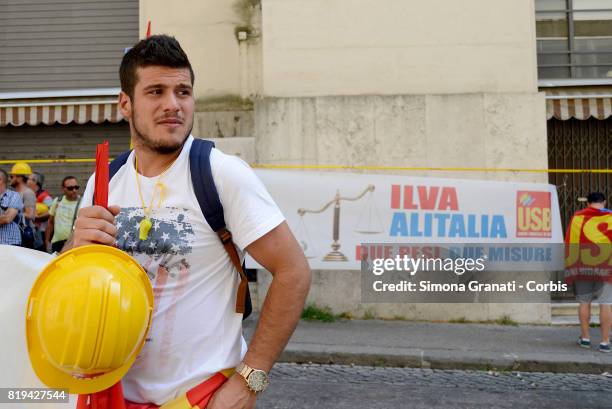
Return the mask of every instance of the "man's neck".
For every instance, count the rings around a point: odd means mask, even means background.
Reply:
[[[16,192],[21,193],[25,190],[26,186],[23,184],[19,184],[15,186],[14,189]]]
[[[135,152],[137,159],[137,172],[146,177],[153,177],[157,176],[169,168],[179,155],[181,154],[182,148],[171,154],[161,154],[142,147],[135,147]]]

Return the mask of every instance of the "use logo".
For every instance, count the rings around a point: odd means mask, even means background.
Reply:
[[[516,224],[517,228],[516,237],[529,237],[548,238],[552,237],[551,220],[551,192],[527,191],[518,191],[516,199]]]

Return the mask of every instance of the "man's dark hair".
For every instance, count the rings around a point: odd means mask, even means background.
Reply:
[[[67,176],[63,178],[62,183],[62,188],[65,187],[65,182],[71,179],[77,180],[77,178],[73,176]]]
[[[8,174],[4,169],[0,169],[0,177],[6,185],[7,183],[8,185]]]
[[[174,37],[166,35],[153,35],[136,43],[123,57],[119,70],[121,90],[133,99],[134,88],[137,82],[137,68],[141,67],[156,66],[160,66],[174,68],[188,68],[191,76],[191,83],[193,86],[194,80],[194,73],[190,63],[186,54],[181,47],[179,43]]]
[[[587,203],[602,203],[607,200],[606,199],[605,195],[603,193],[599,192],[592,192],[588,194],[587,199]]]

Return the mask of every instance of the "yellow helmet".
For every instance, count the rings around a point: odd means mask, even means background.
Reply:
[[[30,166],[25,162],[16,162],[13,166],[10,172],[10,174],[19,175],[28,175],[32,174],[32,170]]]
[[[140,265],[125,253],[113,247],[98,245],[91,245],[74,248],[54,259],[39,275],[30,292],[26,316],[26,333],[29,356],[33,369],[42,382],[53,388],[67,388],[70,393],[83,394],[94,393],[108,388],[118,382],[130,368],[144,344],[150,326],[154,300],[153,291],[148,277]]]
[[[37,202],[36,205],[36,215],[39,216],[49,211],[49,207],[44,203]]]

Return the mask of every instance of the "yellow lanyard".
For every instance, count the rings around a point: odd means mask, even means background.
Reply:
[[[143,241],[147,240],[149,232],[152,226],[152,223],[150,218],[153,208],[153,206],[156,190],[159,189],[159,195],[158,208],[160,208],[165,194],[165,186],[161,181],[161,179],[167,170],[171,167],[172,163],[158,176],[154,186],[150,202],[148,208],[146,205],[140,187],[136,153],[135,155],[135,165],[137,189],[143,209],[144,216],[139,225],[139,240]]]

